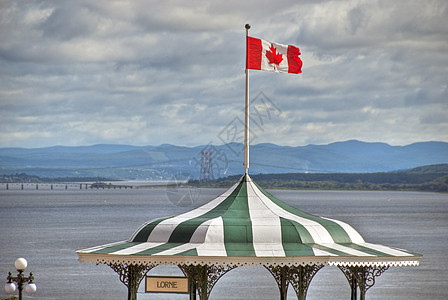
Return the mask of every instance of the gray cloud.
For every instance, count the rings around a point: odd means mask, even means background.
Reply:
[[[250,35],[281,43],[298,45],[302,50],[303,74],[297,75],[250,72],[251,95],[256,96],[261,90],[282,110],[280,115],[265,122],[258,130],[256,142],[271,142],[280,144],[297,145],[355,139],[403,144],[427,140],[447,140],[448,82],[448,3],[442,0],[420,1],[228,1],[156,1],[55,1],[20,1],[4,0],[0,7],[0,147],[12,146],[35,147],[54,145],[80,145],[100,143],[126,143],[138,145],[170,143],[188,145],[219,143],[218,134],[236,117],[243,118],[244,85],[245,23],[252,23]]]

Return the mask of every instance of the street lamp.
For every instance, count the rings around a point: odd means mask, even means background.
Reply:
[[[24,277],[23,273],[27,266],[27,261],[23,258],[18,258],[14,264],[18,272],[18,276],[13,277],[10,271],[7,278],[8,282],[5,286],[6,293],[11,294],[15,292],[18,287],[19,293],[19,300],[22,300],[22,294],[24,283],[28,283],[26,287],[25,286],[25,291],[29,294],[33,294],[37,291],[37,286],[33,283],[34,277],[31,272],[28,277]],[[17,282],[17,288],[15,283],[13,282]]]

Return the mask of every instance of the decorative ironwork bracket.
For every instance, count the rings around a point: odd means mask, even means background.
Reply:
[[[359,288],[360,294],[360,300],[365,300],[365,295],[367,291],[375,284],[376,277],[378,277],[387,270],[390,266],[339,266],[339,269],[343,272],[347,279],[350,285],[352,291],[351,296],[351,300],[357,300],[357,288]]]
[[[325,266],[323,265],[306,265],[304,266],[299,266],[295,268],[290,268],[290,276],[289,280],[295,291],[297,296],[298,300],[305,300],[309,286],[313,278],[319,270]]]
[[[266,270],[267,268],[273,276],[276,281],[280,291],[280,300],[286,300],[287,296],[288,283],[292,285],[297,296],[298,300],[305,300],[309,285],[314,276],[324,265],[307,265],[305,266],[290,267],[286,266],[265,266]]]
[[[180,265],[178,266],[186,276],[192,280],[193,280],[197,288],[200,300],[208,300],[208,299],[213,288],[217,281],[225,274],[237,266],[233,266],[197,265]]]
[[[119,276],[120,281],[128,287],[128,300],[137,300],[137,294],[139,286],[142,280],[145,276],[151,269],[155,267],[155,265],[140,265],[124,264],[112,263],[108,264]]]

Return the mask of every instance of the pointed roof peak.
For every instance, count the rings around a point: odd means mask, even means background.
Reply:
[[[247,182],[248,181],[252,181],[252,180],[248,173],[245,173],[240,180],[243,181]]]

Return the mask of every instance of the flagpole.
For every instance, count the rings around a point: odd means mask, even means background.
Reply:
[[[245,172],[246,176],[248,174],[249,164],[249,71],[247,67],[247,54],[248,56],[247,42],[248,34],[250,27],[249,23],[245,25],[246,31],[246,62],[245,73],[246,77],[245,82],[245,124],[244,145],[244,164]]]

